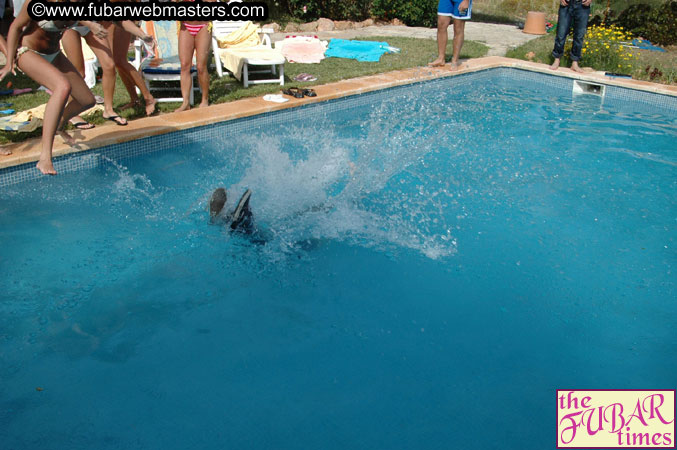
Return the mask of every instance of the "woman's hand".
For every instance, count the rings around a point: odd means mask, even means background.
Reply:
[[[106,39],[108,35],[108,32],[104,26],[97,22],[87,21],[80,21],[79,24],[82,25],[87,26],[94,35],[95,36],[100,39]]]
[[[8,60],[7,64],[1,69],[0,70],[0,81],[2,81],[10,72],[14,75],[16,75],[13,61]]]
[[[145,35],[141,37],[141,40],[148,45],[154,53],[157,46],[157,43],[153,36],[146,34]]]
[[[102,39],[106,39],[108,35],[108,34],[107,30],[102,26],[103,25],[97,24],[98,25],[95,30],[91,30],[97,38]]]

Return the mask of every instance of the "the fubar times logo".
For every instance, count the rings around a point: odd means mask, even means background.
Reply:
[[[675,390],[557,390],[557,448],[604,448],[608,449],[625,448],[634,448],[675,449],[675,417],[676,413]]]

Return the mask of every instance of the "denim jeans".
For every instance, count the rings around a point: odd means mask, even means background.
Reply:
[[[573,22],[573,43],[571,53],[571,61],[580,61],[583,41],[587,28],[588,19],[590,14],[590,6],[583,6],[580,0],[569,0],[569,4],[565,6],[560,5],[558,17],[558,22],[554,48],[552,54],[556,58],[561,58],[564,52],[564,46],[568,34]]]

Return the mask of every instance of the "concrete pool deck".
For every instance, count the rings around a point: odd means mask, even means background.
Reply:
[[[460,70],[452,72],[449,65],[439,68],[419,67],[345,80],[314,87],[318,95],[312,98],[294,99],[281,104],[266,101],[260,96],[178,113],[168,113],[153,117],[130,121],[128,126],[120,127],[115,125],[99,126],[90,130],[72,132],[77,142],[75,146],[68,146],[60,137],[56,137],[53,153],[55,157],[171,132],[299,106],[411,83],[501,67],[519,68],[551,75],[566,77],[672,96],[677,96],[677,86],[662,85],[638,80],[607,78],[602,72],[578,73],[562,68],[553,72],[547,65],[496,56],[490,56],[464,61]],[[36,138],[19,143],[11,144],[3,147],[12,151],[12,155],[0,156],[0,169],[37,162],[40,151],[40,139]]]

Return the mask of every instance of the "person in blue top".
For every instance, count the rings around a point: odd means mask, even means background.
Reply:
[[[453,43],[453,54],[451,64],[451,70],[455,70],[460,65],[458,61],[459,57],[464,41],[464,36],[465,22],[471,18],[472,0],[439,0],[438,9],[437,35],[438,53],[438,58],[427,65],[433,67],[444,66],[448,35],[447,29],[453,20],[453,28],[454,32]]]
[[[573,26],[573,42],[571,50],[571,70],[578,72],[583,72],[578,63],[581,57],[583,42],[586,33],[592,0],[560,0],[557,29],[554,47],[552,54],[554,61],[550,67],[553,70],[557,70],[560,65],[560,60],[563,55],[567,36],[571,27]]]

